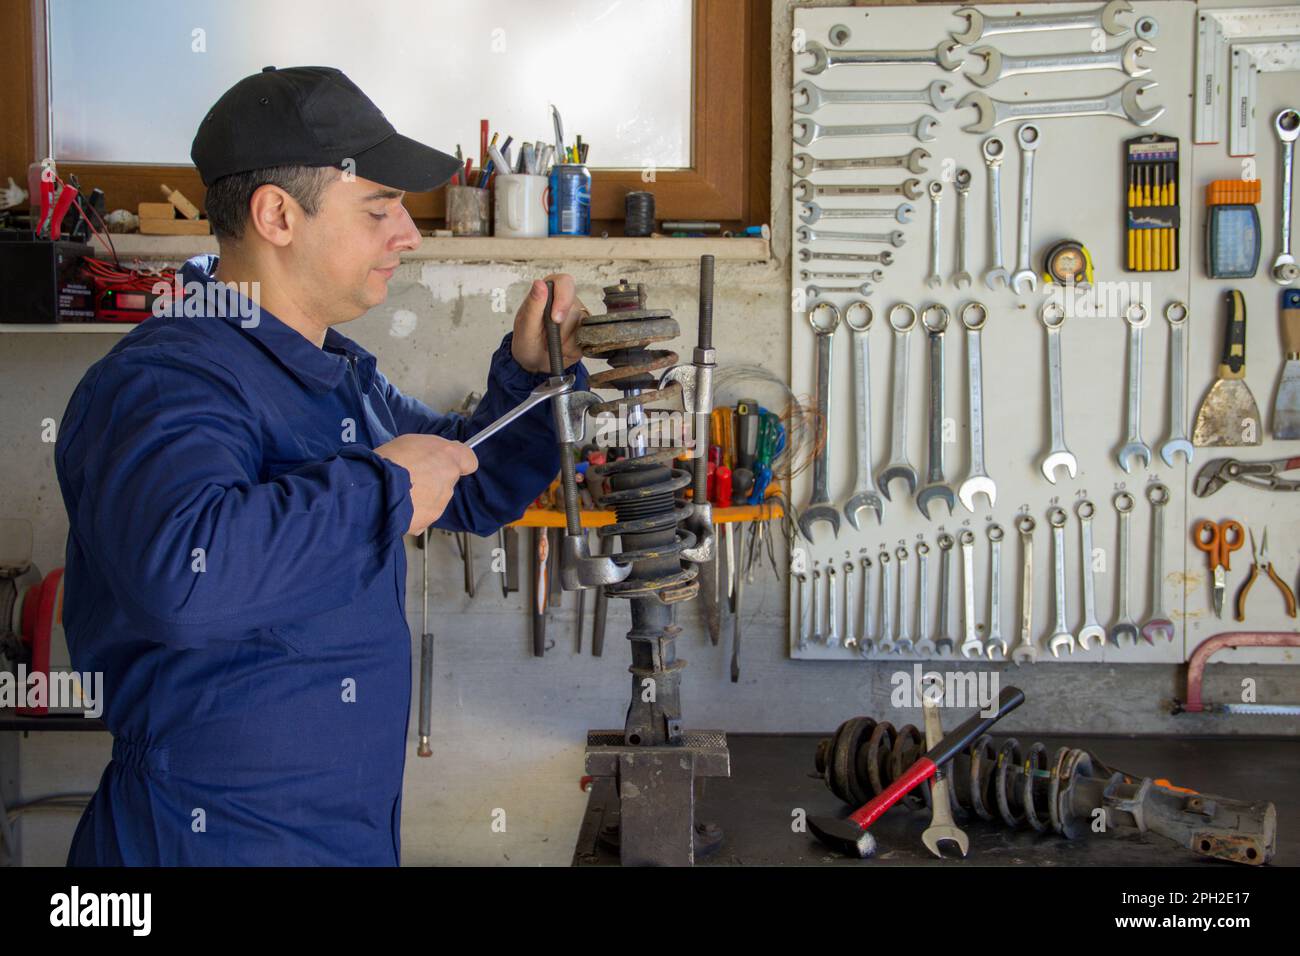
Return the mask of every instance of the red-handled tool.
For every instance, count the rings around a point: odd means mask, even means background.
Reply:
[[[849,856],[864,858],[875,852],[875,838],[866,829],[915,787],[934,776],[935,772],[986,732],[998,721],[1025,701],[1025,694],[1019,688],[1009,687],[1000,693],[996,713],[988,718],[976,713],[920,757],[889,786],[869,802],[845,818],[814,817],[808,821],[812,833],[824,844]]]

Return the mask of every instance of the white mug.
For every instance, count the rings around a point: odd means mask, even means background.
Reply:
[[[494,235],[498,237],[521,238],[545,238],[548,234],[548,216],[544,201],[548,180],[546,176],[521,174],[505,174],[494,177],[495,228]]]

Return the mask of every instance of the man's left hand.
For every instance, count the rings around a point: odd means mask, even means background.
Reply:
[[[582,317],[587,311],[576,295],[574,279],[569,274],[551,274],[544,280],[534,280],[528,295],[516,314],[512,344],[512,356],[523,369],[536,373],[551,373],[543,314],[547,296],[546,280],[554,281],[552,320],[560,325],[564,367],[568,368],[582,358],[576,333]]]

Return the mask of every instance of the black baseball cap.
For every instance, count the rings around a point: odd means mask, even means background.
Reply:
[[[192,144],[191,157],[206,187],[223,176],[279,165],[329,166],[343,168],[347,159],[356,164],[350,169],[359,177],[408,192],[425,192],[446,183],[461,165],[456,158],[397,133],[378,107],[341,71],[330,67],[310,66],[279,69],[270,66],[239,81],[219,98],[201,122]]]

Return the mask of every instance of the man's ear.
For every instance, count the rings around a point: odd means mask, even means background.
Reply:
[[[250,199],[249,227],[265,240],[278,247],[286,246],[291,242],[294,225],[304,217],[300,205],[286,192],[274,184],[264,184],[256,189]]]

